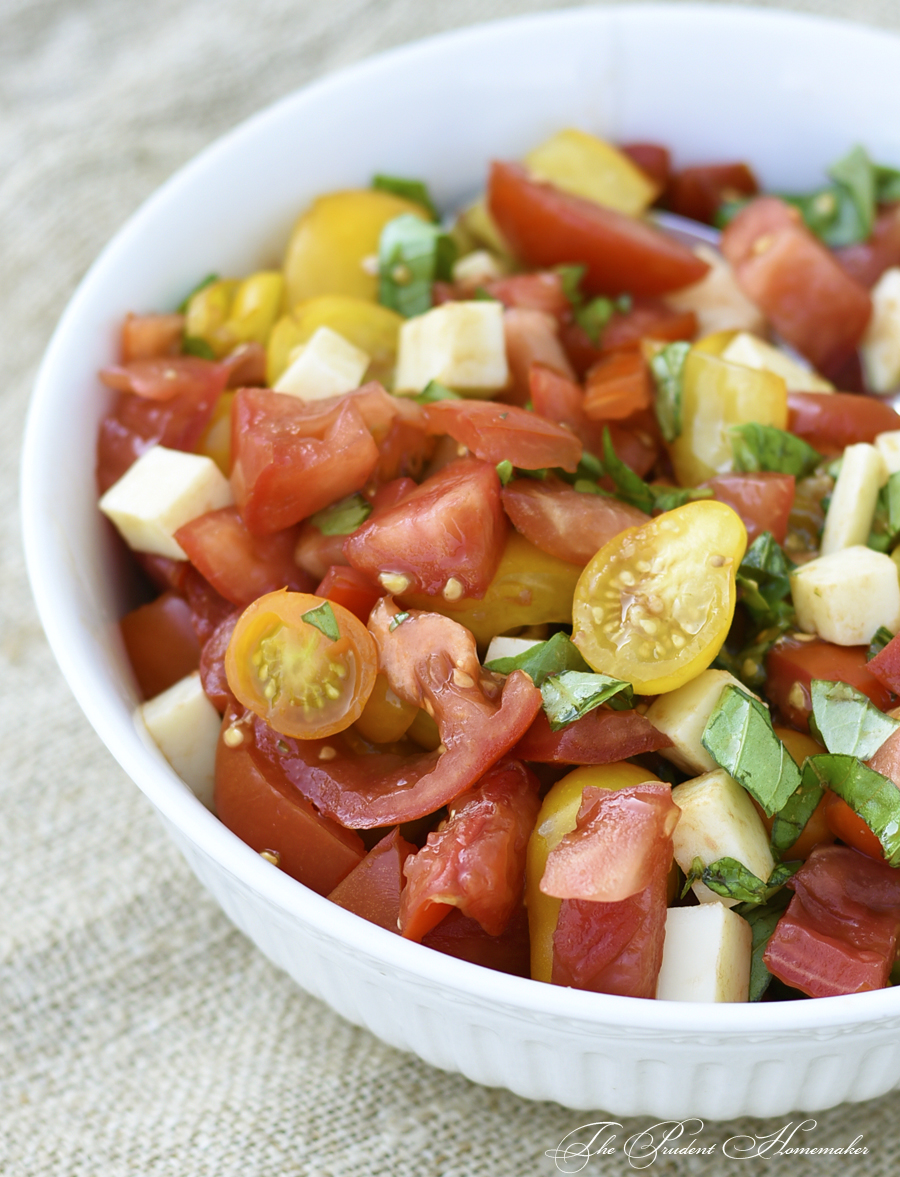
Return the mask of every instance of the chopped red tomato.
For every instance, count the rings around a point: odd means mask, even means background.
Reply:
[[[789,417],[788,429],[805,440],[821,453],[830,455],[842,452],[847,445],[863,442],[872,443],[879,432],[900,430],[900,415],[887,404],[872,397],[848,393],[790,393],[788,397]]]
[[[530,944],[527,912],[523,904],[516,910],[503,933],[496,937],[488,935],[477,921],[465,915],[457,908],[451,908],[448,915],[430,932],[423,937],[422,944],[444,954],[511,975],[526,977],[530,976]]]
[[[784,544],[795,493],[795,476],[769,472],[752,474],[725,474],[716,476],[701,485],[713,489],[715,499],[733,508],[743,521],[747,529],[748,544],[752,543],[762,532],[769,530],[779,544]]]
[[[803,225],[799,212],[776,197],[760,197],[744,207],[722,233],[721,248],[744,292],[764,313],[779,333],[825,374],[842,365],[858,345],[870,317],[871,303],[867,290],[847,275],[826,247]]]
[[[559,467],[572,472],[577,468],[583,448],[581,442],[569,431],[536,414],[512,405],[507,406],[487,401],[456,401],[446,400],[427,406],[426,411],[429,431],[437,435],[447,434],[468,448],[476,457],[493,464],[508,460],[515,466],[524,469]]]
[[[226,507],[197,517],[177,530],[177,540],[193,564],[224,598],[243,609],[263,594],[282,588],[308,593],[313,589],[314,579],[294,562],[294,553],[298,536],[298,528],[289,528],[263,536],[255,536],[246,527],[236,507]]]
[[[121,341],[121,360],[123,364],[128,364],[132,361],[174,356],[180,352],[184,325],[184,316],[179,314],[153,314],[137,315],[129,313],[123,322]]]
[[[221,365],[199,358],[187,356],[175,356],[163,358],[138,359],[99,370],[100,379],[106,386],[122,393],[128,393],[154,401],[165,401],[195,393],[198,387],[205,388],[212,383],[220,392],[225,386],[227,374]]]
[[[374,514],[344,541],[344,552],[351,565],[374,582],[399,595],[411,590],[456,600],[466,597],[481,598],[489,585],[502,555],[507,527],[500,500],[500,482],[494,465],[466,457],[446,466],[392,508]]]
[[[617,711],[598,708],[554,733],[544,712],[539,712],[531,726],[514,749],[514,754],[521,759],[537,763],[555,763],[579,765],[600,765],[613,763],[670,746],[670,738],[658,731],[648,719],[636,711]]]
[[[119,623],[128,656],[144,698],[148,700],[173,685],[199,667],[200,647],[192,624],[190,607],[184,599],[172,591],[167,591],[151,602],[129,612]]]
[[[698,221],[712,225],[719,207],[724,201],[756,195],[759,189],[757,181],[751,169],[743,162],[688,167],[673,175],[665,195],[665,205],[674,213]]]
[[[570,563],[584,565],[611,539],[625,529],[648,522],[649,517],[636,508],[607,496],[580,492],[560,480],[551,478],[541,481],[525,478],[511,480],[501,493],[504,509],[518,531],[538,548]]]
[[[652,408],[653,396],[649,368],[642,354],[637,351],[620,351],[602,359],[587,372],[584,406],[584,411],[590,419],[603,421],[623,420],[635,413]]]
[[[630,217],[533,180],[521,165],[493,162],[488,183],[488,204],[492,216],[515,254],[529,266],[550,267],[566,263],[585,264],[584,290],[594,294],[659,295],[699,281],[709,268],[687,248],[640,218]]]
[[[377,482],[384,483],[404,478],[418,479],[422,477],[435,450],[435,439],[427,433],[423,419],[420,414],[417,420],[400,415],[391,423],[386,434],[379,444],[379,457],[374,476]],[[398,398],[398,403],[407,404]]]
[[[626,155],[659,186],[660,190],[664,190],[668,184],[670,173],[670,152],[666,147],[655,143],[634,142],[619,145],[619,150]]]
[[[254,850],[261,853],[267,851],[275,856],[281,869],[319,894],[329,894],[365,856],[365,848],[359,835],[317,812],[315,808],[288,779],[275,762],[256,754],[253,743],[252,726],[241,720],[242,710],[229,709],[224,719],[216,753],[214,800],[217,814],[223,824]]]
[[[884,856],[880,841],[868,825],[842,798],[828,791],[824,799],[823,816],[828,829],[850,847],[877,860],[883,860]]]
[[[658,299],[635,299],[630,311],[614,313],[596,342],[589,337],[582,326],[574,321],[564,324],[561,330],[561,342],[578,375],[583,377],[590,368],[612,352],[638,349],[643,338],[665,342],[693,339],[698,330],[697,318],[693,311],[677,311]]]
[[[896,694],[900,694],[900,635],[897,635],[873,658],[867,664],[868,670],[887,690]]]
[[[300,527],[294,554],[295,564],[313,578],[322,579],[332,566],[346,564],[346,558],[342,549],[347,535],[324,535],[315,524],[306,519]]]
[[[400,901],[400,926],[403,937],[418,940],[440,922],[453,906],[475,919],[491,937],[500,935],[521,903],[524,886],[526,848],[540,805],[538,779],[522,763],[506,760],[492,767],[476,786],[456,798],[450,805],[449,815],[427,839],[426,845],[405,863],[406,884]]]
[[[560,342],[558,324],[551,316],[542,311],[526,309],[512,309],[504,313],[504,330],[507,360],[511,376],[510,387],[503,392],[502,400],[517,405],[525,405],[530,395],[530,374],[534,365],[539,364],[558,374],[563,378],[574,379],[574,373]]]
[[[834,252],[835,258],[849,276],[866,288],[871,288],[888,268],[900,265],[900,205],[894,204],[882,210],[877,217],[870,237],[864,242],[838,248]]]
[[[811,705],[810,684],[813,679],[846,682],[866,695],[879,709],[888,710],[892,704],[892,693],[873,675],[866,661],[867,648],[838,646],[818,638],[804,639],[787,635],[772,646],[766,658],[767,685],[766,692],[770,701],[789,725],[807,732]]]
[[[762,960],[771,973],[789,985],[817,998],[886,987],[897,950],[897,941],[900,934],[900,872],[844,846],[828,846],[815,849],[800,870],[787,884],[796,892],[769,941]]]
[[[212,631],[203,645],[199,665],[201,681],[206,695],[221,714],[230,706],[238,706],[237,701],[228,684],[225,666],[225,659],[230,641],[241,611],[235,608],[232,613],[226,616]]]
[[[349,566],[333,565],[328,570],[325,576],[315,591],[315,595],[336,602],[351,612],[362,621],[366,622],[381,593],[366,576]]]
[[[511,275],[488,282],[485,286],[486,292],[503,303],[508,308],[541,311],[558,320],[567,315],[571,308],[563,289],[560,273],[552,271]]]
[[[218,592],[193,565],[188,564],[184,573],[181,585],[181,589],[191,609],[193,625],[202,648],[209,639],[215,630],[227,617],[231,617],[235,607]]]
[[[354,913],[395,933],[399,931],[400,899],[405,879],[403,872],[404,864],[410,855],[416,853],[416,847],[401,836],[399,828],[395,828],[373,847],[328,896],[329,900]]]

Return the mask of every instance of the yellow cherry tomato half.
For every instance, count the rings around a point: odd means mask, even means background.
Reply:
[[[238,700],[281,734],[302,739],[321,738],[345,729],[358,719],[373,689],[377,670],[377,646],[364,624],[344,607],[313,595],[282,590],[260,596],[240,616],[226,653],[225,668],[229,686]]]
[[[638,694],[657,695],[676,689],[707,668],[719,652],[732,622],[736,599],[735,575],[748,544],[744,523],[731,508],[712,499],[690,503],[656,517],[644,525],[623,532],[604,546],[586,566],[576,586],[573,607],[573,640],[593,670],[631,683]]]

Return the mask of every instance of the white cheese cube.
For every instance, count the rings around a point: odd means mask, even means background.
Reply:
[[[748,922],[721,904],[703,904],[692,907],[669,908],[667,914],[662,963],[658,979],[656,996],[658,1000],[697,1002],[744,1002],[748,1000],[752,944],[752,932]]]
[[[502,304],[498,301],[476,300],[446,303],[407,321],[400,328],[395,390],[398,394],[418,394],[433,379],[458,392],[474,394],[501,390],[507,386],[509,375],[506,354]]]
[[[702,745],[701,738],[706,725],[726,686],[733,685],[746,692],[744,685],[726,670],[708,669],[681,687],[656,698],[647,711],[647,717],[656,728],[668,736],[673,742],[672,746],[662,750],[661,754],[686,772],[698,773],[711,772],[717,768],[716,763]]]
[[[781,376],[785,381],[788,392],[834,392],[834,386],[815,372],[812,368],[778,348],[747,332],[740,332],[728,345],[722,353],[722,359],[758,370],[769,371]]]
[[[673,834],[674,856],[683,873],[688,874],[695,858],[699,858],[705,867],[724,857],[734,858],[763,881],[767,881],[775,865],[766,828],[748,793],[724,769],[718,769],[672,788],[672,799],[682,812]],[[700,903],[721,903],[728,907],[734,906],[737,901],[719,896],[697,880],[691,887]]]
[[[318,328],[274,384],[274,391],[290,394],[307,401],[318,400],[342,395],[359,387],[370,362],[369,355],[330,328],[323,326]]]
[[[900,430],[881,433],[875,437],[874,444],[883,459],[888,477],[889,476],[900,471]]]
[[[537,640],[510,637],[494,636],[490,642],[483,662],[484,666],[496,659],[515,657],[542,643]]]
[[[453,281],[457,284],[472,290],[486,283],[503,277],[506,271],[496,256],[486,249],[479,249],[466,254],[461,257],[454,263],[452,273]]]
[[[855,546],[809,561],[790,575],[791,590],[799,627],[802,631],[815,634],[838,645],[850,646],[868,644],[879,627],[884,626],[894,633],[900,628],[900,583],[897,564],[888,556],[863,546]]]
[[[874,393],[885,393],[894,389],[900,382],[900,267],[891,267],[883,273],[871,292],[872,312],[859,349],[867,387]]]
[[[215,755],[222,719],[202,689],[199,671],[195,671],[159,695],[141,705],[136,712],[169,764],[207,808],[213,810]]]
[[[728,330],[765,331],[765,319],[758,307],[748,299],[738,284],[729,263],[713,248],[700,243],[692,251],[711,267],[700,281],[666,296],[665,302],[675,310],[686,312],[693,311],[697,318],[699,336],[704,336]]]
[[[875,446],[864,443],[847,446],[844,451],[839,475],[835,484],[825,521],[820,548],[821,555],[825,556],[858,545],[865,545],[871,530],[879,491],[887,480],[887,471],[881,454]]]
[[[146,451],[102,497],[99,504],[101,511],[111,519],[128,545],[134,550],[156,554],[178,560],[186,559],[186,554],[173,537],[179,527],[203,514],[230,505],[234,502],[230,484],[212,459],[205,456],[173,450],[157,445]]]

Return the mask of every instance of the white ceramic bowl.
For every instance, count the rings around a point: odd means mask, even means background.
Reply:
[[[239,273],[278,261],[294,216],[312,196],[336,187],[367,184],[374,171],[424,177],[445,208],[478,190],[491,157],[515,157],[563,125],[577,125],[617,140],[656,140],[673,146],[678,164],[745,157],[770,187],[819,183],[823,167],[859,141],[879,160],[900,165],[900,40],[870,29],[763,10],[685,5],[569,10],[486,25],[439,37],[368,60],[285,99],[227,135],[166,184],[112,241],[81,284],[58,327],[39,373],[24,446],[22,501],[29,573],[48,638],[74,694],[111,752],[148,797],[195,872],[232,920],[279,966],[345,1017],[437,1066],[537,1099],[552,1099],[574,1108],[664,1117],[766,1115],[876,1097],[900,1081],[900,989],[823,1000],[720,1006],[645,1001],[572,991],[482,969],[409,943],[333,905],[266,864],[206,811],[131,723],[135,694],[115,623],[128,605],[129,572],[96,508],[93,475],[96,429],[108,399],[94,373],[112,357],[123,312],[172,306],[202,273]]]

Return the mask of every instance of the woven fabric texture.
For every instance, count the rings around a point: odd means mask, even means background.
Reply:
[[[16,474],[21,433],[36,366],[62,308],[91,261],[138,204],[178,167],[226,129],[297,86],[373,52],[451,27],[554,6],[549,0],[189,0],[0,0],[0,333],[4,374],[0,423],[0,973],[0,1173],[8,1177],[348,1177],[366,1174],[402,1177],[508,1177],[556,1172],[546,1153],[585,1118],[552,1104],[535,1104],[440,1073],[348,1025],[277,972],[235,931],[189,873],[134,785],[119,770],[76,708],[48,651],[28,593],[18,532]],[[815,1144],[847,1144],[862,1132],[870,1153],[865,1157],[754,1161],[770,1174],[836,1174],[849,1166],[874,1177],[899,1171],[900,1094],[862,1106],[845,1106],[818,1116]],[[900,29],[897,0],[799,0],[788,7]],[[714,1177],[725,1162],[716,1154],[659,1160],[653,1172]],[[739,1132],[775,1132],[784,1121],[707,1125],[703,1144],[720,1144]],[[588,1172],[630,1172],[622,1157],[592,1162]]]

